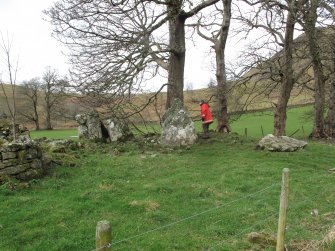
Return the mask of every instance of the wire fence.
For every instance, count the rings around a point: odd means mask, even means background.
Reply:
[[[133,235],[123,239],[113,241],[113,242],[103,247],[95,249],[93,250],[104,250],[102,249],[113,247],[113,250],[120,250],[126,247],[117,247],[119,244],[143,237],[151,233],[159,231],[176,225],[188,221],[195,220],[195,219],[221,209],[226,208],[244,200],[256,197],[256,196],[264,193],[275,187],[279,187],[281,183],[275,183],[253,193],[251,193],[231,201],[222,203],[221,205],[213,207],[208,209],[180,219],[147,231],[143,232],[139,234]],[[245,229],[235,236],[242,234],[249,229],[251,229],[254,227],[249,227]],[[214,223],[210,223],[210,225],[217,224],[221,221],[215,221]],[[272,218],[274,214],[277,215],[277,212],[271,215]],[[186,233],[186,235],[190,233]],[[207,227],[204,228],[207,229]],[[236,236],[231,237],[232,238]],[[211,247],[212,248],[215,246]]]
[[[180,219],[146,231],[126,237],[122,239],[112,241],[103,247],[94,249],[95,250],[129,250],[129,246],[124,246],[128,243],[135,246],[135,244],[129,242],[145,237],[152,233],[180,225],[187,222],[190,224],[195,221],[202,221],[201,223],[196,222],[198,228],[189,230],[187,231],[183,229],[184,232],[179,236],[184,237],[197,234],[208,236],[215,235],[217,231],[222,232],[226,230],[224,222],[226,220],[230,220],[230,214],[226,208],[232,207],[236,204],[242,202],[246,203],[246,212],[239,212],[239,219],[235,219],[235,221],[241,221],[243,218],[243,214],[249,214],[248,210],[254,210],[251,206],[251,202],[259,206],[264,206],[269,203],[266,196],[259,198],[256,196],[263,195],[270,191],[275,193],[279,196],[279,188],[281,183],[277,182],[257,191],[230,201],[221,203],[220,205],[204,210]],[[266,225],[270,226],[269,232],[273,232],[277,226],[278,216],[278,204],[268,208],[267,213],[261,212],[262,216],[261,220],[257,218],[256,222],[245,227],[228,231],[229,233],[224,236],[219,235],[218,237],[208,240],[208,243],[200,250],[215,250],[223,246],[228,243],[232,243],[239,237],[257,229],[263,229],[264,231]],[[294,204],[289,206],[290,212],[294,209],[296,213],[294,215],[290,215],[291,218],[301,218],[298,208],[306,208],[306,204],[314,205],[314,202],[307,195],[297,192],[300,199],[298,203],[296,200]],[[287,226],[287,233],[292,232],[302,226]],[[304,182],[315,182],[315,178],[311,178],[311,180]],[[332,210],[332,205],[329,205],[329,210]],[[214,215],[214,217],[209,217],[209,215]],[[215,239],[221,239],[222,240],[212,240]],[[145,249],[149,249],[148,245]],[[295,181],[293,178],[291,181]]]

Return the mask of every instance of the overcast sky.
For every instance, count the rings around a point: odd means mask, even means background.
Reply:
[[[13,41],[12,48],[12,54],[19,57],[19,69],[17,77],[18,82],[41,76],[47,66],[57,69],[62,74],[66,74],[68,68],[67,59],[64,53],[66,50],[62,45],[51,36],[51,25],[47,22],[43,20],[42,10],[50,7],[55,0],[0,0],[0,30],[5,38],[8,34]],[[202,43],[201,47],[196,47],[191,44],[188,45],[185,71],[185,87],[192,85],[194,89],[207,87],[210,78],[215,78],[214,72],[210,72],[208,53],[209,43]],[[0,67],[0,73],[5,80],[5,74]],[[231,49],[228,49],[228,53],[232,53]]]

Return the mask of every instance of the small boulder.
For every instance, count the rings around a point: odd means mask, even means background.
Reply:
[[[284,152],[291,152],[304,148],[308,143],[304,141],[299,140],[285,136],[280,136],[278,137],[271,134],[268,134],[263,138],[259,141],[256,147],[258,149],[273,151]]]

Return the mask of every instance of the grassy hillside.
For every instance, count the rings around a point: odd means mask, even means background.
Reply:
[[[282,53],[278,52],[269,60],[260,63],[235,82],[231,84],[230,89],[227,95],[228,99],[228,112],[233,113],[237,111],[248,111],[269,108],[273,108],[278,99],[281,75],[281,65],[283,64]],[[313,72],[311,68],[306,39],[304,34],[295,39],[294,46],[293,65],[296,82],[289,101],[290,106],[305,104],[310,104],[314,102],[313,93],[310,89],[313,89]],[[215,97],[216,91],[215,87],[196,90],[188,90],[184,92],[184,104],[195,119],[199,114],[199,102],[201,99],[210,100],[213,112],[215,113],[216,102]],[[60,128],[76,126],[76,122],[69,118],[83,110],[80,106],[78,100],[72,96],[63,99],[62,103],[63,107],[53,119],[53,124],[55,128]],[[166,93],[159,93],[153,103],[141,112],[141,116],[135,116],[131,119],[137,123],[140,123],[144,117],[147,121],[157,122],[161,118],[165,111]],[[323,63],[327,66],[331,58],[329,58],[330,41],[335,40],[335,32],[333,27],[326,29],[320,29],[318,32],[319,43],[322,50]],[[16,97],[19,114],[19,121],[32,129],[32,124],[27,122],[22,115],[29,112],[29,106],[22,93],[24,88],[17,86],[17,90]],[[147,103],[149,98],[153,96],[153,92],[152,93],[137,94],[132,97],[133,105],[130,107],[139,107]],[[4,97],[2,90],[0,90],[0,112],[8,112]],[[41,93],[39,109],[43,126],[44,119],[43,104],[43,96]],[[325,75],[330,73],[326,70],[330,67],[325,67]],[[10,86],[6,86],[7,94]],[[67,119],[64,118],[66,113]]]

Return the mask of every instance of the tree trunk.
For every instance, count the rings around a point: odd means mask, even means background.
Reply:
[[[314,127],[311,136],[315,138],[323,138],[327,137],[324,128],[324,114],[325,92],[325,86],[324,79],[322,71],[321,61],[316,60],[312,59],[313,62],[312,62],[314,74],[315,88],[315,107],[314,117],[315,115]]]
[[[328,103],[329,108],[327,116],[326,125],[326,132],[328,137],[334,138],[335,136],[335,81],[334,76],[330,87],[330,95]]]
[[[186,48],[185,45],[185,17],[178,13],[182,13],[181,6],[170,6],[168,7],[171,18],[169,21],[169,41],[170,53],[169,57],[168,78],[168,83],[167,96],[166,109],[171,108],[172,103],[175,98],[179,98],[183,102],[184,73],[185,57]]]
[[[325,84],[322,67],[320,55],[320,50],[317,44],[317,39],[316,26],[317,16],[318,0],[312,0],[311,5],[306,12],[308,13],[305,17],[305,32],[308,40],[309,50],[311,58],[314,75],[315,90],[315,94],[314,117],[314,127],[310,137],[319,138],[325,138],[326,136],[324,125],[324,114],[325,92]]]
[[[335,48],[333,47],[334,48],[333,55],[332,53],[333,57],[331,64],[331,76],[330,91],[330,95],[328,103],[328,109],[326,131],[329,137],[334,138],[335,136]],[[335,42],[334,45],[335,47]]]
[[[231,132],[229,122],[227,102],[227,95],[228,85],[226,76],[225,59],[225,50],[231,18],[231,0],[224,0],[223,2],[224,6],[224,10],[223,17],[224,18],[220,33],[219,40],[215,43],[216,65],[217,92],[217,126],[216,131],[221,132]]]
[[[40,130],[39,120],[38,117],[34,119],[36,120],[34,121],[35,125],[35,130]]]
[[[51,119],[51,108],[50,101],[48,93],[45,100],[46,100],[46,107],[45,105],[46,111],[46,129],[48,130],[52,130]]]
[[[281,136],[285,135],[286,120],[287,116],[286,113],[288,101],[290,97],[291,91],[293,87],[294,82],[293,78],[292,57],[292,48],[294,29],[295,24],[294,13],[294,0],[289,2],[290,6],[287,18],[284,47],[284,58],[285,62],[284,65],[282,83],[278,100],[274,115],[274,136]]]
[[[34,110],[34,116],[35,120],[34,121],[35,125],[35,129],[38,130],[40,130],[39,119],[39,117],[37,109],[37,102],[33,102]]]

